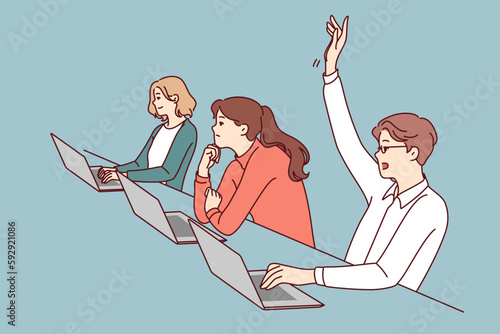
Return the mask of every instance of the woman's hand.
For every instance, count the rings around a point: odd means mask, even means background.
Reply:
[[[205,191],[206,200],[205,201],[205,212],[208,213],[211,209],[218,208],[221,202],[222,198],[222,197],[218,192],[213,189],[209,188]]]
[[[198,168],[198,175],[202,177],[208,177],[209,175],[209,170],[214,164],[219,162],[220,158],[220,148],[218,147],[214,144],[209,144],[205,149],[202,155]]]
[[[106,172],[111,171],[116,171],[116,168],[112,167],[101,167],[98,172],[97,176],[102,180]]]
[[[327,22],[327,27],[326,29],[328,33],[332,38],[328,46],[325,51],[325,75],[329,75],[335,72],[337,67],[337,61],[342,50],[346,42],[347,35],[348,21],[349,17],[347,15],[343,22],[343,27],[341,28],[336,21],[332,14],[330,17],[330,22]]]
[[[119,181],[119,179],[117,173],[119,173],[115,170],[108,170],[103,173],[103,177],[101,178],[101,182],[103,183],[107,183],[113,180]],[[126,176],[127,176],[127,173],[121,173]]]
[[[262,281],[260,288],[269,290],[280,284],[285,283],[296,285],[300,285],[311,284],[315,283],[314,269],[302,269],[275,263],[268,265],[267,271]]]

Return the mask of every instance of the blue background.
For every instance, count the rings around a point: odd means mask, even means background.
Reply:
[[[466,311],[463,315],[449,308],[426,320],[426,326],[410,321],[411,314],[430,303],[424,297],[409,305],[403,296],[399,300],[407,317],[371,320],[371,315],[352,306],[338,307],[330,327],[310,322],[307,328],[320,331],[405,333],[469,332],[476,328],[493,328],[498,306],[498,259],[498,156],[496,152],[499,115],[500,76],[497,15],[500,6],[490,1],[463,2],[402,0],[395,8],[392,1],[312,1],[308,2],[228,0],[214,1],[155,1],[127,2],[73,1],[48,8],[43,0],[2,3],[0,12],[1,82],[1,164],[0,247],[6,248],[7,220],[14,219],[19,223],[19,327],[12,329],[3,319],[1,324],[15,332],[57,333],[75,316],[75,306],[106,285],[114,269],[129,268],[138,278],[84,332],[125,332],[129,329],[159,332],[168,324],[165,314],[181,319],[204,319],[206,332],[237,332],[233,315],[227,325],[204,318],[202,314],[189,314],[166,301],[160,302],[143,295],[141,304],[130,305],[126,294],[140,293],[140,284],[156,284],[143,276],[154,277],[156,264],[151,246],[152,230],[141,233],[111,224],[116,209],[132,214],[124,204],[113,206],[104,195],[96,193],[63,168],[49,134],[53,132],[81,151],[83,147],[122,164],[135,158],[158,122],[148,113],[146,88],[154,80],[169,74],[182,77],[198,103],[192,120],[198,131],[198,145],[183,188],[192,194],[194,174],[204,145],[212,142],[210,104],[216,99],[236,95],[248,96],[272,108],[282,129],[302,141],[311,152],[310,177],[305,181],[318,247],[343,258],[366,204],[362,195],[341,160],[334,144],[322,97],[323,52],[329,40],[324,26],[331,12],[340,20],[347,14],[350,18],[348,42],[338,65],[354,121],[362,141],[370,152],[375,152],[377,144],[370,131],[380,119],[396,112],[413,112],[432,121],[441,139],[424,169],[431,186],[447,201],[450,217],[448,231],[440,251],[420,291],[439,299],[447,281],[457,280],[466,287],[451,304]],[[261,333],[276,332],[290,318],[283,316],[254,330]],[[225,151],[220,163],[212,169],[213,177],[218,179],[233,155]],[[133,308],[137,318],[120,319],[120,307]],[[2,305],[7,305],[5,279],[0,283]],[[489,76],[497,84],[489,89],[483,83]],[[313,310],[298,314],[305,323]],[[475,99],[478,88],[489,97]],[[390,307],[380,298],[378,310]],[[466,104],[465,112],[456,112],[458,104]],[[143,260],[152,266],[134,267]],[[12,43],[12,38],[23,38],[22,44]],[[231,306],[213,304],[223,311]],[[318,68],[312,66],[316,59],[322,60]],[[97,200],[89,205],[89,193]],[[158,289],[170,289],[159,282]],[[390,17],[381,15],[393,9]],[[321,299],[321,288],[314,295]]]

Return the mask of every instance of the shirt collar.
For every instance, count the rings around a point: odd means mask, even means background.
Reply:
[[[401,209],[403,208],[411,202],[423,192],[428,186],[427,180],[424,175],[424,180],[414,186],[399,194],[399,195],[395,198],[399,200]],[[385,199],[390,196],[394,196],[394,192],[397,185],[396,181],[387,191],[382,198]]]
[[[389,188],[385,194],[384,194],[383,199],[384,201],[387,197],[395,195],[394,194],[396,186],[397,188],[397,183],[395,182],[394,181],[391,187],[389,187]]]
[[[254,142],[250,148],[246,153],[239,157],[235,155],[235,159],[239,162],[243,170],[244,169],[245,169],[248,163],[248,162],[255,151],[257,151],[262,145],[258,139],[256,138],[254,141]]]
[[[163,123],[163,127],[168,130],[179,130],[186,122],[186,121],[190,122],[189,121],[186,117],[186,119],[177,125],[173,128],[167,128],[167,122]]]

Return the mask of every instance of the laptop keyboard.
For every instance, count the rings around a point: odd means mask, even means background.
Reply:
[[[266,302],[281,301],[296,300],[296,299],[279,286],[277,286],[270,290],[260,289],[260,285],[265,274],[254,274],[250,275],[253,283],[256,288],[259,295],[262,301]]]
[[[110,181],[107,183],[102,183],[98,176],[98,172],[100,168],[91,167],[91,171],[93,175],[96,182],[97,182],[98,186],[100,189],[104,189],[112,187],[113,188],[121,188],[121,184],[119,181],[115,180]]]
[[[179,216],[178,214],[169,214],[167,213],[166,215],[172,229],[177,237],[189,237],[193,236],[193,233],[189,223],[183,216]]]

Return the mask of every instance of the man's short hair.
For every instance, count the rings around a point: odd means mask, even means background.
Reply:
[[[378,141],[382,130],[387,130],[392,138],[397,141],[405,144],[408,153],[415,146],[418,150],[417,162],[422,166],[423,166],[433,151],[434,146],[437,142],[437,134],[431,122],[427,119],[423,118],[411,113],[399,113],[387,117],[381,120],[378,124],[372,131],[373,135]]]

